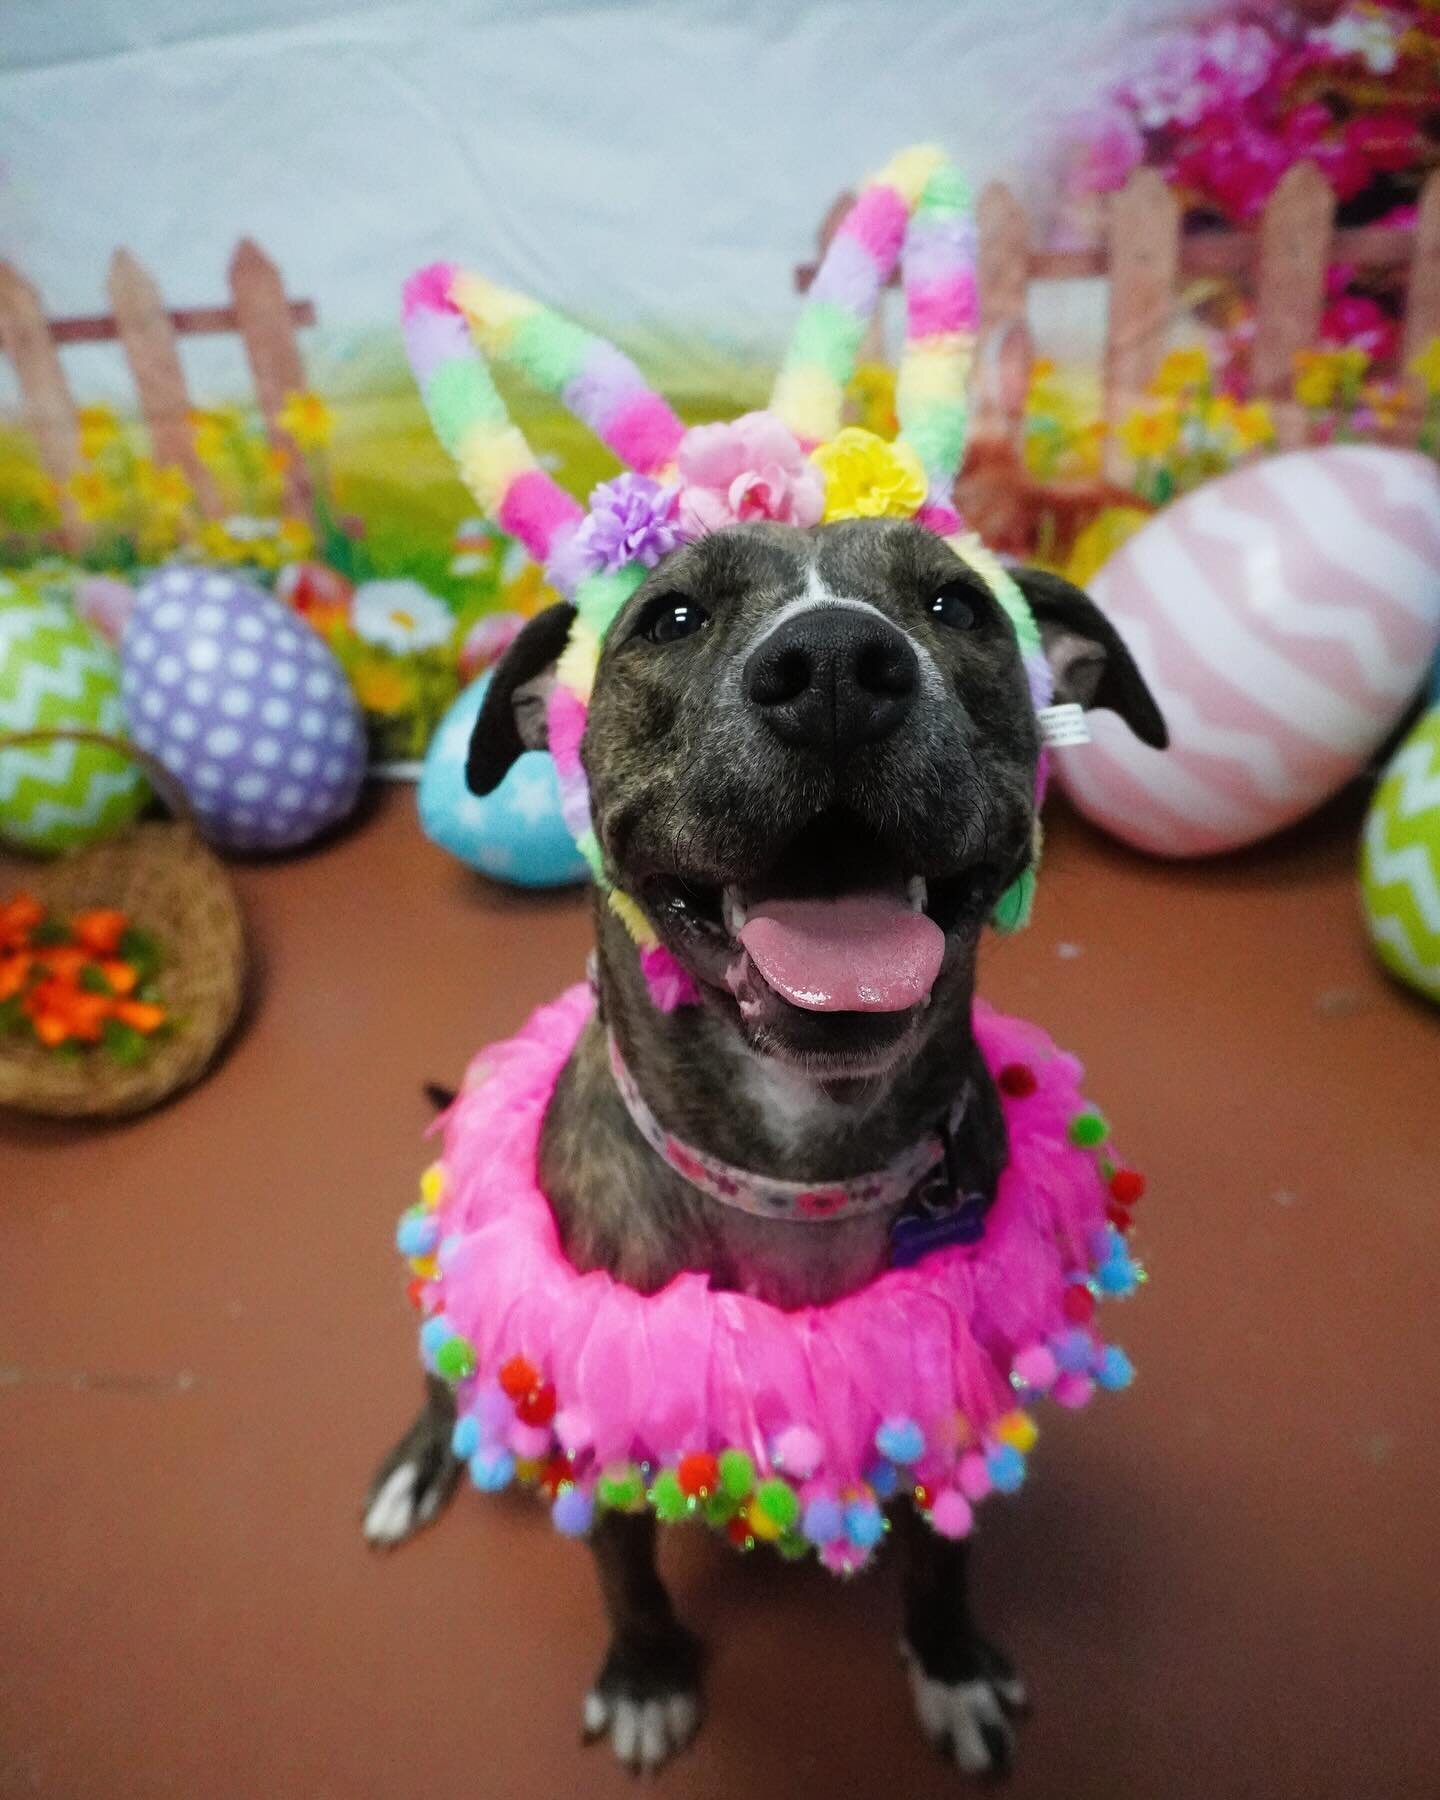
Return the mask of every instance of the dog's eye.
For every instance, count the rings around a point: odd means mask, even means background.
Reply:
[[[973,595],[962,583],[951,583],[942,588],[930,603],[930,611],[939,624],[958,630],[970,630],[979,622]]]
[[[654,644],[668,644],[696,634],[709,622],[709,613],[695,601],[671,596],[660,600],[650,615],[643,629],[645,636]]]

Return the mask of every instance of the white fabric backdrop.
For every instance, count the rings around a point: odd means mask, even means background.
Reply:
[[[980,181],[1002,173],[1044,210],[1044,166],[1059,114],[1095,95],[1138,28],[1176,10],[1164,0],[826,0],[792,6],[781,0],[609,0],[410,0],[410,4],[336,4],[334,0],[7,0],[0,32],[0,247],[38,282],[52,314],[105,310],[104,268],[111,249],[126,243],[157,276],[171,305],[219,301],[226,258],[240,233],[253,233],[279,261],[292,293],[313,296],[327,328],[388,325],[403,275],[435,255],[455,256],[648,345],[693,357],[698,339],[741,358],[773,358],[792,315],[789,273],[833,195],[908,140],[942,138]],[[125,385],[99,351],[68,360],[77,389]],[[187,361],[223,379],[233,345],[186,346]]]

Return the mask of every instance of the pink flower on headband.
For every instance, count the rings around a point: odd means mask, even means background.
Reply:
[[[679,492],[646,476],[627,472],[591,491],[589,512],[552,557],[549,566],[550,578],[568,592],[590,575],[615,570],[634,561],[652,568],[683,541],[679,512]]]
[[[732,422],[693,427],[682,440],[677,465],[683,484],[680,502],[681,521],[690,535],[744,521],[762,519],[804,527],[818,524],[824,511],[824,481],[784,424],[769,412],[749,412]]]

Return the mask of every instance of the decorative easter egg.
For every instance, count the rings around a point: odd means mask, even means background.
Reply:
[[[566,885],[584,880],[589,872],[561,816],[558,784],[553,761],[543,750],[522,753],[495,791],[482,797],[469,792],[464,772],[469,743],[490,677],[488,673],[462,692],[442,719],[425,758],[418,789],[418,806],[423,829],[434,842],[488,876],[516,885],[538,887]]]
[[[1139,744],[1113,714],[1091,713],[1092,743],[1057,752],[1059,776],[1084,815],[1138,848],[1169,856],[1200,856],[1251,843],[1295,821],[1335,792],[1367,762],[1420,686],[1440,638],[1440,472],[1427,457],[1387,448],[1347,444],[1267,458],[1203,486],[1165,509],[1116,551],[1089,586],[1128,644],[1167,719],[1172,745],[1162,753]]]
[[[323,640],[295,614],[259,587],[228,571],[175,566],[145,582],[125,630],[122,646],[123,692],[133,737],[163,763],[184,789],[206,834],[219,844],[236,850],[277,850],[301,844],[346,816],[356,800],[367,762],[363,721],[343,671]]]
[[[59,727],[127,736],[120,690],[120,667],[114,651],[60,601],[0,580],[0,733]],[[17,848],[47,854],[78,848],[130,822],[144,806],[149,790],[134,763],[114,751],[85,743],[59,742],[0,750],[0,839]]]
[[[1379,958],[1395,977],[1440,1003],[1440,708],[1439,704],[1424,714],[1387,766],[1371,805],[1362,840],[1361,877],[1365,919]]]

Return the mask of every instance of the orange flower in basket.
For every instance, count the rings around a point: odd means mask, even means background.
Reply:
[[[21,892],[0,908],[0,1032],[28,1036],[47,1049],[59,1051],[100,1044],[121,1061],[134,1061],[144,1052],[146,1042],[170,1023],[165,1007],[154,997],[153,982],[159,967],[159,949],[145,933],[133,930],[124,912],[103,907],[79,913],[68,922],[48,916],[35,897]]]

